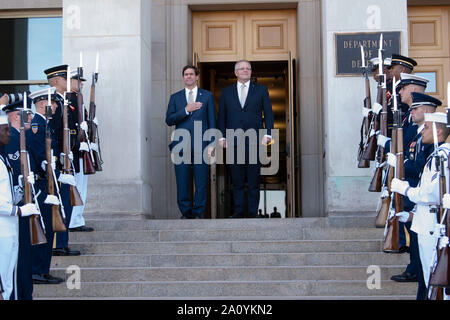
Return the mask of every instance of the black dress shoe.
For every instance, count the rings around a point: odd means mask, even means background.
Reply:
[[[410,248],[407,246],[403,246],[399,248],[399,253],[410,253]]]
[[[406,271],[399,275],[395,275],[391,277],[391,280],[398,282],[418,282],[417,276],[409,273]]]
[[[72,232],[92,232],[95,230],[91,227],[82,226],[74,228],[69,228],[69,231]]]
[[[55,277],[50,274],[44,274],[43,277],[51,281],[58,281],[58,283],[60,283],[64,282],[64,279],[63,279],[59,277]]]
[[[52,255],[55,256],[78,256],[81,254],[80,251],[72,250],[69,249],[71,248],[65,247],[63,248],[57,248],[52,250]]]
[[[56,279],[57,278],[53,278],[45,277],[48,275],[33,274],[32,277],[33,284],[58,284],[61,282]]]
[[[230,218],[234,219],[239,218],[243,218],[243,214],[235,214],[230,217]]]

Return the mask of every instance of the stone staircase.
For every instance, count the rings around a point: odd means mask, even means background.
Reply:
[[[408,254],[385,254],[380,251],[383,230],[373,228],[374,214],[355,214],[335,213],[326,218],[276,219],[171,220],[147,220],[141,215],[113,214],[86,214],[87,225],[94,227],[96,231],[91,233],[70,233],[71,248],[80,250],[84,254],[79,257],[52,257],[52,274],[64,278],[72,277],[66,271],[69,266],[78,266],[80,270],[81,289],[69,289],[66,283],[58,285],[35,285],[34,290],[34,299],[196,299],[258,299],[415,299],[417,283],[398,283],[388,280],[391,276],[402,272],[409,259]],[[368,289],[367,280],[373,273],[368,273],[368,268],[371,264],[379,267],[381,279],[381,289]]]

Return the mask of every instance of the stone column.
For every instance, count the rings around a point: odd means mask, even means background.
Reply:
[[[83,60],[86,83],[83,91],[87,107],[89,102],[91,78],[95,68],[96,52],[100,54],[100,73],[96,91],[97,114],[99,121],[102,157],[104,161],[103,171],[89,177],[88,194],[86,211],[117,212],[140,212],[149,213],[151,205],[150,160],[151,146],[150,142],[151,80],[151,2],[138,0],[63,0],[63,61],[73,68],[79,65],[80,50],[83,52]]]
[[[371,169],[357,169],[357,151],[359,140],[359,130],[362,119],[362,104],[364,97],[364,82],[362,77],[336,77],[335,72],[335,33],[373,32],[388,31],[400,31],[402,54],[406,55],[408,46],[407,33],[407,5],[406,0],[391,1],[385,0],[363,0],[359,1],[347,0],[322,0],[323,49],[324,113],[325,177],[326,211],[374,211],[380,194],[367,192],[374,170],[373,163]],[[372,80],[372,100],[376,95],[376,84]]]

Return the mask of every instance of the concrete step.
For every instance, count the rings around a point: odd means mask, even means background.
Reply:
[[[368,266],[303,266],[299,267],[291,266],[251,267],[247,266],[239,267],[219,267],[147,267],[99,268],[80,268],[80,276],[82,282],[127,282],[150,281],[268,281],[291,280],[309,280],[313,279],[317,281],[322,280],[366,280],[368,277]],[[399,274],[404,271],[404,266],[379,266],[380,272],[381,280],[389,280],[392,275]],[[52,270],[52,275],[66,279],[66,269],[62,268],[56,268]]]
[[[328,226],[334,228],[375,228],[376,212],[330,212],[326,218]]]
[[[277,296],[282,297],[286,296],[293,297],[315,297],[326,296],[339,298],[343,296],[353,296],[357,298],[363,296],[413,296],[417,289],[417,283],[396,283],[392,281],[380,281],[380,289],[369,289],[365,280],[334,281],[326,280],[291,280],[287,281],[185,281],[151,282],[146,281],[132,282],[83,282],[80,289],[68,289],[65,283],[58,285],[36,285],[34,289],[36,298],[51,298],[58,297],[62,299],[69,297],[73,298],[128,297],[132,299],[136,297],[210,297],[210,298],[231,296],[237,299],[242,296],[251,296],[260,298]]]
[[[300,228],[284,227],[280,227],[275,229],[258,229],[238,230],[234,229],[184,230],[137,230],[132,232],[128,231],[98,231],[86,233],[76,232],[70,233],[71,242],[148,242],[163,241],[161,242],[180,241],[248,241],[289,240],[341,240],[364,239],[382,239],[383,235],[383,230],[374,228],[346,229]]]
[[[271,241],[212,241],[192,242],[188,241],[182,242],[94,242],[71,242],[71,249],[79,250],[84,254],[138,254],[142,253],[151,254],[163,254],[170,253],[174,254],[199,253],[293,253],[320,252],[379,252],[382,244],[380,240],[370,240],[308,240],[286,241],[281,240]]]
[[[119,231],[140,230],[191,230],[234,229],[236,230],[261,228],[265,229],[270,228],[286,227],[301,228],[308,228],[313,227],[320,228],[327,227],[327,220],[323,218],[287,219],[221,219],[213,220],[209,219],[193,220],[183,220],[179,219],[167,220],[145,219],[141,217],[130,216],[129,218],[125,215],[107,215],[104,217],[100,214],[94,218],[86,219],[86,225],[92,227],[98,231],[111,231],[115,230]]]
[[[72,265],[89,268],[98,267],[188,267],[213,266],[326,266],[359,265],[363,266],[376,265],[402,265],[406,266],[409,262],[409,255],[405,254],[386,254],[381,252],[327,253],[314,252],[314,253],[235,253],[209,254],[104,254],[84,255],[76,257],[52,257],[52,268],[66,268]]]

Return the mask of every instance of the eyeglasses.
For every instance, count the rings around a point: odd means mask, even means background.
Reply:
[[[253,69],[249,68],[239,68],[235,70],[241,71],[248,70],[246,71],[250,71]]]

